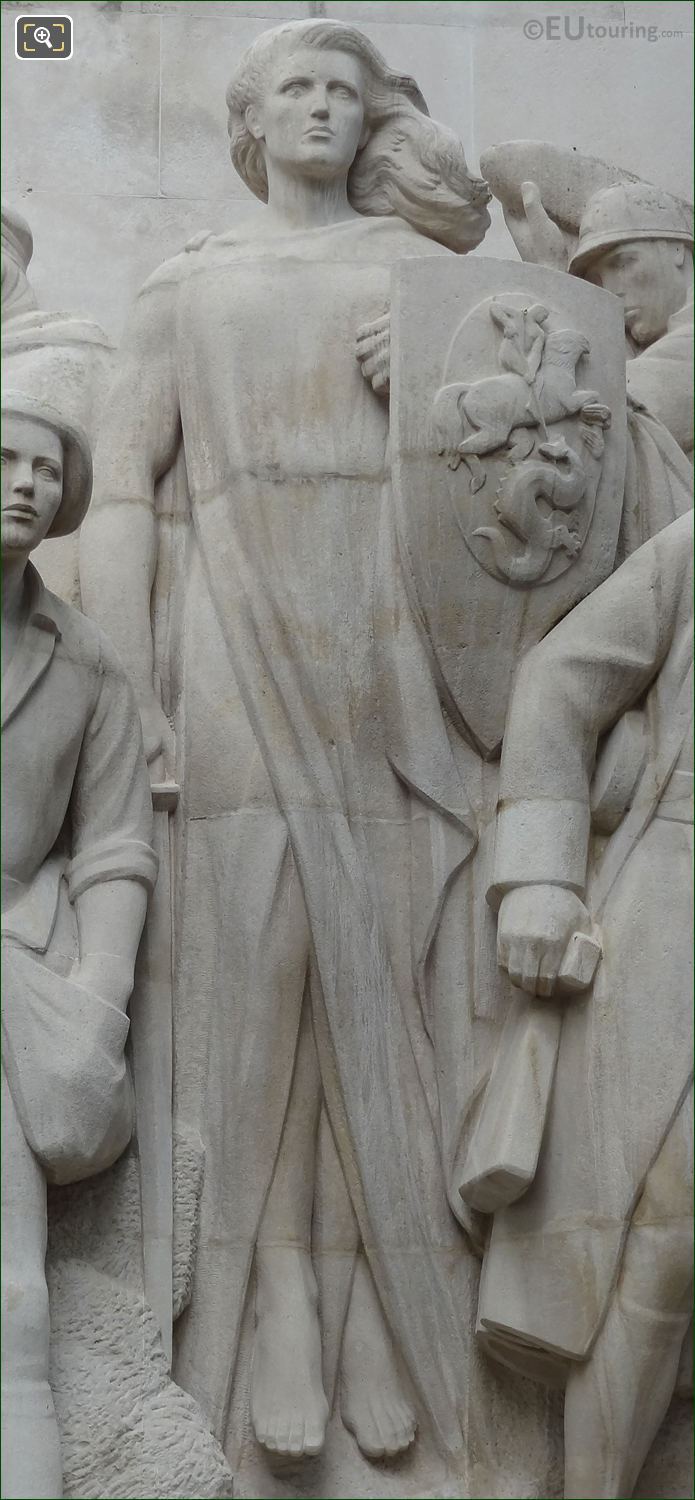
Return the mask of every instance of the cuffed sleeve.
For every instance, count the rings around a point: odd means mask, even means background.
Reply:
[[[70,899],[73,903],[88,887],[102,881],[124,878],[140,880],[150,891],[156,883],[158,861],[153,849],[146,843],[132,839],[119,839],[115,837],[88,849],[68,864],[66,872],[68,881]]]
[[[493,880],[486,899],[496,908],[508,890],[519,886],[537,884],[556,884],[572,890],[580,896],[584,894],[590,831],[590,811],[588,801],[558,800],[533,798],[501,806],[498,811]]]

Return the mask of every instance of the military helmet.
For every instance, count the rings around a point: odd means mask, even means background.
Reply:
[[[568,267],[571,273],[581,275],[599,255],[619,244],[637,240],[671,240],[693,244],[693,208],[674,196],[647,183],[626,181],[603,189],[590,198],[581,220],[577,247]]]

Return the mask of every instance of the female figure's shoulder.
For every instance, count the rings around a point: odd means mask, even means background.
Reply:
[[[404,258],[452,254],[449,249],[397,215],[371,217],[365,215],[360,217],[353,239],[355,258],[372,262],[382,260],[389,263]]]
[[[186,244],[183,249],[163,262],[147,277],[138,294],[139,298],[147,298],[154,293],[164,298],[174,298],[180,286],[199,262],[199,256],[212,239],[210,231],[203,231],[192,237]]]

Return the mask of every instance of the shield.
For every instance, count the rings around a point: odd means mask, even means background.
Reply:
[[[485,757],[493,757],[501,743],[514,670],[522,656],[613,570],[622,512],[626,446],[625,346],[622,307],[617,298],[567,275],[520,263],[438,258],[402,262],[395,270],[392,291],[392,465],[399,540],[413,608],[424,630],[445,705],[455,722]]]

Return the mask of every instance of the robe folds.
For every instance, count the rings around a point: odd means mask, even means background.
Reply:
[[[175,988],[176,1110],[199,1130],[207,1159],[192,1302],[178,1329],[177,1379],[197,1397],[223,1437],[241,1317],[256,1236],[276,1159],[289,1094],[306,974],[327,1110],[362,1238],[389,1325],[438,1440],[449,1452],[461,1450],[460,1408],[468,1337],[452,1287],[450,1260],[462,1250],[447,1204],[439,1160],[433,1061],[413,982],[410,941],[411,796],[387,757],[375,647],[408,613],[401,584],[376,592],[377,561],[392,545],[388,459],[388,406],[363,378],[354,352],[357,330],[387,311],[392,263],[406,256],[446,253],[396,219],[357,219],[326,229],[260,238],[252,228],[202,242],[155,273],[140,295],[101,444],[114,465],[97,464],[98,502],[112,498],[141,503],[163,454],[187,497],[169,530],[173,540],[165,581],[155,583],[155,640],[167,645],[158,666],[176,722],[182,796],[178,818]],[[415,630],[408,639],[408,682],[430,681]]]

